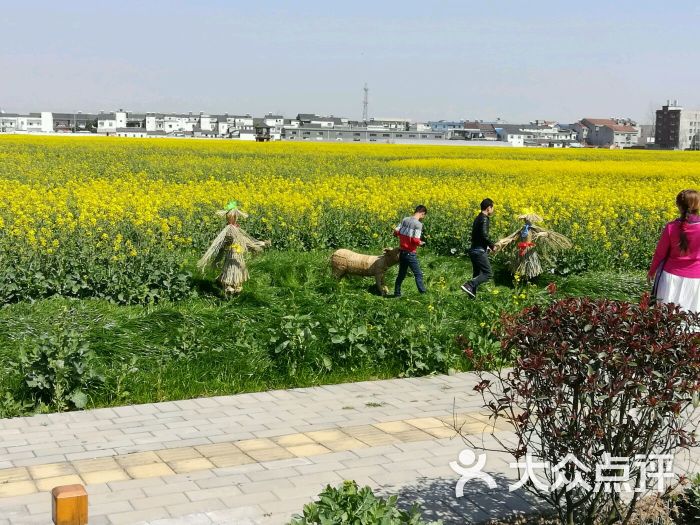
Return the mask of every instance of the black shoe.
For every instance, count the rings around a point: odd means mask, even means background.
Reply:
[[[465,283],[460,287],[466,294],[472,298],[476,298],[476,293],[472,285],[468,282],[466,283]]]

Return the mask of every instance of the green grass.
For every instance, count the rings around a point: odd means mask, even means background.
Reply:
[[[543,278],[539,284],[515,290],[506,272],[497,272],[496,283],[489,283],[475,300],[468,300],[458,286],[472,275],[468,259],[421,254],[420,258],[429,292],[419,296],[411,276],[405,281],[402,299],[387,299],[374,294],[373,278],[351,278],[338,281],[330,276],[329,252],[269,252],[250,261],[251,279],[234,299],[223,299],[209,277],[197,282],[201,297],[175,303],[163,303],[152,306],[118,306],[105,301],[57,298],[13,304],[0,309],[0,390],[0,399],[9,391],[17,401],[28,397],[15,363],[22,352],[36,346],[41,333],[51,333],[61,323],[75,327],[95,355],[97,366],[106,382],[90,393],[90,407],[169,400],[280,388],[425,374],[471,368],[456,338],[462,334],[477,351],[492,352],[495,342],[490,334],[502,311],[512,312],[548,297],[543,287],[555,280],[560,294],[604,296],[635,301],[643,291],[643,274],[596,274]],[[387,274],[387,284],[392,288],[397,267]]]

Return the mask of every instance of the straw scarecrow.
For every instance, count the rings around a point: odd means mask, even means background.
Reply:
[[[525,223],[519,230],[500,240],[495,245],[494,250],[499,251],[510,248],[511,267],[514,274],[520,275],[529,280],[534,278],[542,273],[540,257],[546,262],[551,263],[551,254],[573,247],[571,241],[563,235],[540,227],[535,224],[542,222],[542,218],[535,214],[525,214],[517,217]]]
[[[224,210],[217,211],[217,215],[225,217],[227,224],[213,241],[203,257],[198,261],[197,266],[202,270],[209,266],[216,266],[223,258],[223,265],[220,274],[217,279],[223,288],[226,294],[236,294],[241,292],[243,283],[248,280],[249,276],[244,257],[248,251],[261,251],[265,247],[270,245],[270,241],[258,241],[238,226],[238,217],[247,218],[248,214],[239,209],[237,201],[230,201]]]

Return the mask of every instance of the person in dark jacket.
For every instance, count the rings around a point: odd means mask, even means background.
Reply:
[[[489,280],[493,274],[489,259],[488,258],[488,253],[494,251],[494,243],[489,236],[490,218],[493,214],[494,210],[494,203],[491,199],[487,198],[481,202],[479,215],[475,219],[472,227],[471,246],[468,252],[473,268],[473,279],[461,285],[461,289],[471,297],[475,299],[477,291],[479,285]]]

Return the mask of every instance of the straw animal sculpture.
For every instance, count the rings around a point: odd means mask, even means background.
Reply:
[[[399,248],[385,248],[382,256],[377,256],[361,254],[345,249],[340,249],[334,252],[331,257],[331,264],[334,277],[339,279],[347,275],[370,276],[374,276],[378,290],[381,295],[386,295],[388,290],[384,282],[384,276],[387,269],[397,264],[399,260]]]

